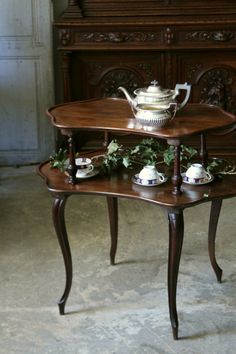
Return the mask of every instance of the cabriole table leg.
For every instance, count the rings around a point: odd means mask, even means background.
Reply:
[[[168,270],[168,288],[169,308],[170,318],[173,334],[174,339],[178,339],[178,317],[176,303],[176,295],[179,266],[183,241],[184,229],[183,210],[176,210],[170,209],[172,210],[168,210],[169,230],[169,247]]]
[[[211,263],[212,266],[217,278],[218,282],[221,282],[222,274],[222,270],[219,266],[216,261],[215,252],[215,244],[216,232],[220,213],[222,204],[222,199],[217,199],[212,201],[209,225],[208,240],[208,250]]]
[[[110,257],[110,261],[111,265],[114,265],[115,263],[115,257],[117,248],[118,230],[118,198],[116,197],[109,197],[108,195],[107,200],[108,209],[110,228],[111,240]]]
[[[66,276],[65,289],[63,294],[60,300],[58,301],[59,311],[61,315],[64,315],[64,311],[66,302],[70,292],[72,283],[72,261],[70,248],[69,244],[68,239],[65,223],[64,213],[67,196],[65,195],[56,195],[54,201],[52,213],[53,215],[53,220],[55,229],[58,239],[63,256],[65,268]]]

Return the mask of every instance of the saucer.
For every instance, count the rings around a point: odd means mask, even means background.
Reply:
[[[132,180],[135,184],[143,186],[155,186],[165,183],[167,181],[167,177],[165,176],[164,175],[164,180],[162,181],[157,180],[159,179],[154,179],[148,180],[139,178],[139,174],[135,174],[132,178]]]
[[[181,175],[183,179],[183,182],[190,185],[204,185],[209,183],[213,181],[214,180],[214,176],[212,174],[210,178],[206,177],[202,179],[200,180],[202,181],[196,182],[190,182],[188,181],[185,173],[182,173]]]
[[[100,169],[95,168],[94,169],[86,174],[78,174],[78,173],[77,171],[76,178],[81,179],[85,179],[90,178],[97,175],[100,171],[98,170]]]

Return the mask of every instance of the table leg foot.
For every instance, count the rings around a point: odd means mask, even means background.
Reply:
[[[59,300],[58,304],[59,310],[60,315],[64,315],[65,313],[65,302],[60,302]]]
[[[178,317],[176,303],[176,297],[177,283],[182,246],[183,242],[184,229],[183,210],[171,210],[168,212],[169,226],[169,247],[168,270],[168,288],[169,308],[170,318],[173,334],[174,339],[178,339]]]
[[[222,270],[219,266],[216,260],[215,251],[215,246],[216,232],[220,213],[222,204],[222,199],[217,199],[212,201],[210,217],[209,225],[208,240],[208,250],[211,264],[216,276],[218,282],[221,283],[223,270],[222,272]]]
[[[107,197],[108,212],[109,216],[110,230],[111,238],[110,257],[110,263],[111,265],[115,265],[115,257],[117,249],[118,233],[118,198],[116,197]]]
[[[178,327],[172,327],[172,331],[174,340],[178,340]]]
[[[64,211],[67,198],[65,195],[56,195],[53,206],[53,217],[54,225],[62,253],[64,261],[66,275],[66,279],[64,292],[61,298],[58,303],[60,315],[64,314],[65,305],[71,289],[72,281],[72,261],[71,254],[66,228],[65,226]]]

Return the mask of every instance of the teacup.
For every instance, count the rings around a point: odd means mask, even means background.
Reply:
[[[142,180],[157,180],[159,182],[163,182],[165,178],[164,177],[163,175],[156,170],[155,166],[149,165],[145,166],[144,166],[142,170],[141,170],[139,174],[139,178]]]
[[[210,179],[211,177],[210,173],[207,172],[202,165],[198,163],[193,163],[188,169],[185,174],[185,177],[188,182],[194,183],[198,183],[204,180],[205,179]]]
[[[76,158],[77,173],[76,174],[77,177],[83,177],[87,175],[89,173],[93,171],[94,167],[90,158],[80,157],[81,158]]]

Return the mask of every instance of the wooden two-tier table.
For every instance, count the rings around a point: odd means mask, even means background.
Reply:
[[[211,209],[209,225],[208,245],[210,260],[218,281],[221,281],[222,271],[216,262],[215,253],[215,239],[218,220],[223,199],[236,196],[236,178],[232,176],[227,176],[222,179],[216,179],[207,185],[193,186],[182,183],[180,167],[180,146],[184,138],[195,135],[200,135],[200,157],[203,164],[207,165],[207,153],[205,137],[205,133],[211,131],[220,131],[232,128],[236,123],[236,117],[217,107],[199,104],[189,104],[184,109],[177,113],[176,117],[166,126],[161,129],[151,125],[143,125],[135,119],[127,102],[121,99],[104,98],[70,103],[54,106],[47,111],[53,125],[60,130],[62,134],[68,137],[69,157],[68,176],[56,169],[51,168],[49,162],[42,163],[39,167],[39,173],[44,179],[47,187],[54,197],[53,210],[53,220],[64,260],[66,275],[66,280],[64,293],[58,303],[60,314],[64,314],[65,304],[69,295],[72,283],[72,258],[66,228],[64,212],[67,198],[74,194],[102,195],[107,197],[111,236],[110,261],[114,265],[117,245],[118,229],[118,198],[122,197],[142,200],[159,205],[167,210],[169,225],[168,290],[170,318],[174,339],[178,339],[178,318],[176,304],[177,281],[184,233],[184,219],[183,212],[185,208],[211,201]],[[165,183],[158,186],[148,187],[136,185],[132,181],[133,171],[119,169],[115,174],[109,175],[99,174],[89,179],[77,180],[74,147],[74,135],[79,130],[131,133],[146,137],[151,137],[166,140],[168,144],[174,146],[175,158],[172,177]]]

